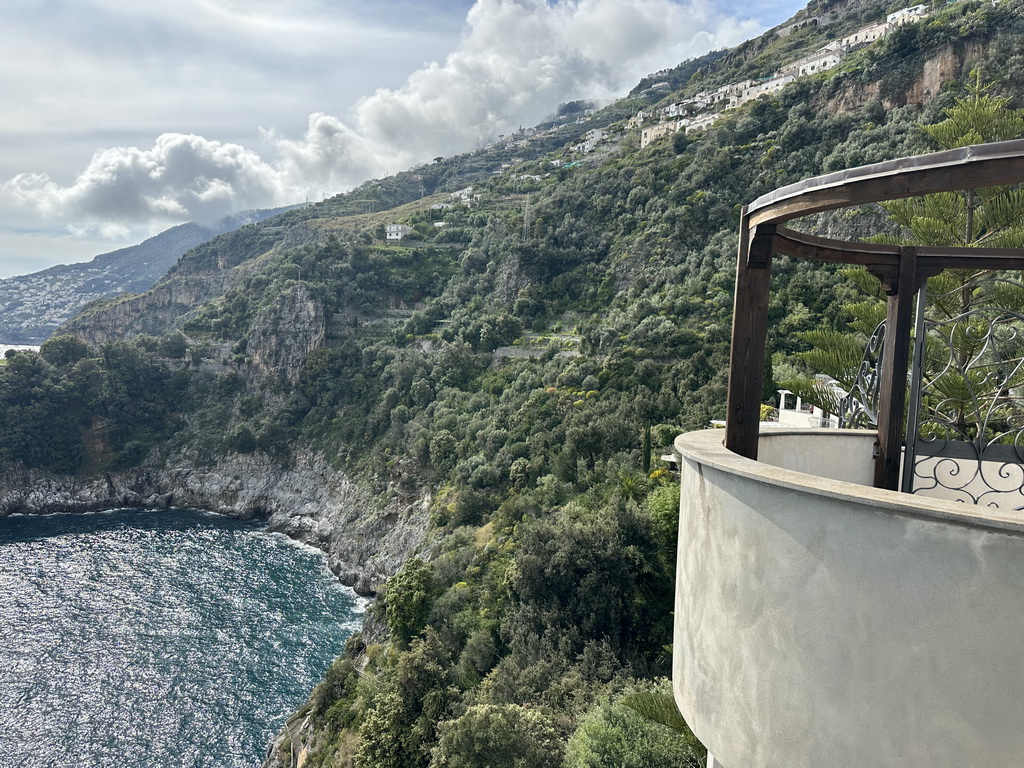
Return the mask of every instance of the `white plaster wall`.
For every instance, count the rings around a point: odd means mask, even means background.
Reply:
[[[758,458],[759,462],[824,478],[871,486],[874,481],[873,447],[876,440],[876,432],[857,430],[816,429],[798,432],[784,429],[763,431],[759,439]]]
[[[820,422],[820,417],[810,411],[799,411],[791,409],[780,409],[778,412],[778,423],[780,427],[799,428],[804,428],[817,427]]]
[[[675,442],[682,459],[673,679],[677,704],[698,737],[728,768],[956,768],[1023,765],[1024,759],[1024,519],[1020,515],[926,499],[817,478],[741,458],[721,447],[722,431],[684,434]]]

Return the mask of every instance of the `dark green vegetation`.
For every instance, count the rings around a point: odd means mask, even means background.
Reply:
[[[150,449],[182,429],[186,423],[179,416],[193,404],[194,384],[186,370],[170,370],[165,355],[181,357],[180,336],[141,339],[134,343],[114,342],[95,350],[74,337],[59,336],[44,343],[39,353],[8,351],[5,365],[0,368],[0,411],[4,427],[0,432],[0,462],[20,462],[29,467],[65,473],[89,473],[135,465],[145,458]]]
[[[646,91],[522,146],[524,135],[458,158],[445,159],[211,241],[183,257],[171,278],[203,279],[237,267],[229,287],[180,319],[185,337],[146,338],[92,352],[67,341],[0,371],[20,411],[4,410],[4,421],[45,428],[32,414],[60,411],[77,450],[34,453],[23,442],[2,455],[55,469],[86,471],[179,453],[210,463],[231,452],[263,452],[287,464],[296,450],[319,449],[343,470],[397,504],[429,500],[432,521],[422,553],[381,589],[371,624],[389,631],[355,638],[310,700],[310,766],[511,766],[696,765],[700,751],[622,704],[625,695],[655,690],[669,671],[677,490],[659,457],[675,434],[723,416],[738,208],[762,193],[810,175],[934,149],[919,123],[937,123],[964,87],[951,80],[925,105],[910,100],[927,59],[979,62],[1007,97],[1024,93],[1022,2],[1000,3],[961,2],[850,57],[842,66],[736,110],[703,134],[665,138],[644,150],[624,121],[637,109],[747,77],[768,75],[778,65],[897,6],[860,2],[828,25],[756,41],[691,67],[679,91]],[[778,377],[797,370],[802,331],[846,327],[855,287],[830,268],[781,259],[774,270],[769,339]],[[806,222],[808,229],[855,237],[882,216],[869,210]],[[568,148],[593,127],[608,129],[610,139],[588,155]],[[398,246],[379,242],[388,223],[406,223],[415,234]],[[470,206],[431,209],[470,184],[481,198]],[[106,453],[91,450],[92,435],[103,435]],[[128,407],[141,411],[137,419],[120,419]]]

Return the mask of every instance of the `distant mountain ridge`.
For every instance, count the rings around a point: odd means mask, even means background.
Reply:
[[[232,214],[207,227],[191,222],[175,226],[139,244],[98,255],[88,262],[56,266],[27,275],[0,280],[0,344],[40,344],[89,302],[127,292],[142,292],[152,287],[185,252],[221,234],[276,215],[294,206],[280,208],[253,210]]]

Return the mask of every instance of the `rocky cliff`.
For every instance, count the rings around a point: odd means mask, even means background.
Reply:
[[[277,297],[273,304],[260,310],[253,322],[247,349],[249,357],[257,372],[267,375],[280,375],[295,383],[302,365],[309,353],[323,345],[327,334],[327,321],[325,308],[310,295],[308,287],[302,283],[296,283],[286,292]]]
[[[344,474],[330,467],[323,454],[299,453],[292,467],[284,468],[259,455],[232,455],[209,467],[198,467],[185,456],[170,460],[164,467],[148,467],[88,480],[9,466],[0,467],[0,517],[12,514],[41,514],[94,511],[116,508],[148,508],[189,507],[240,518],[263,520],[269,528],[325,551],[331,569],[341,582],[368,596],[422,545],[428,518],[425,501],[406,505],[384,504],[363,491]]]
[[[188,313],[205,302],[223,293],[233,282],[236,276],[233,270],[204,276],[174,277],[163,281],[154,288],[142,294],[123,294],[115,298],[102,300],[89,305],[79,314],[60,328],[58,332],[75,335],[92,344],[128,339],[141,334],[161,335],[179,327]]]
[[[971,39],[945,45],[928,52],[918,73],[903,83],[896,82],[895,87],[885,88],[883,80],[875,80],[867,83],[847,82],[828,96],[825,107],[834,114],[848,114],[860,109],[871,102],[878,101],[885,110],[910,104],[917,105],[926,104],[941,93],[943,85],[957,78],[961,78],[982,60],[988,51],[988,40]]]

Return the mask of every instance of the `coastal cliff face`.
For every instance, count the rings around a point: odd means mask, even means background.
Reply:
[[[321,304],[313,299],[306,284],[297,283],[288,291],[280,295],[273,304],[260,311],[252,323],[247,352],[257,374],[284,376],[294,384],[298,379],[300,369],[310,352],[323,345],[327,334],[326,312]]]
[[[919,72],[912,78],[894,88],[883,88],[883,80],[876,80],[866,83],[850,82],[839,88],[825,100],[826,108],[834,114],[850,114],[876,100],[887,110],[906,105],[925,105],[941,93],[944,84],[962,76],[984,59],[989,47],[987,40],[965,40],[952,44],[947,44],[931,52],[924,59]]]
[[[105,300],[86,307],[81,313],[61,327],[56,333],[74,335],[92,344],[96,344],[127,339],[143,334],[160,335],[179,327],[190,311],[225,291],[237,277],[233,272],[221,272],[213,275],[180,277],[164,280],[159,285],[143,294],[126,294],[114,300]]]
[[[87,480],[8,465],[0,468],[0,517],[15,514],[77,513],[118,508],[164,509],[172,506],[199,509],[233,517],[265,521],[268,528],[325,551],[329,566],[341,582],[363,595],[370,595],[421,547],[428,519],[427,502],[388,506],[370,496],[343,474],[331,468],[322,454],[300,453],[291,468],[283,468],[260,455],[232,455],[209,467],[196,467],[185,457],[174,458],[162,467],[149,467]]]

